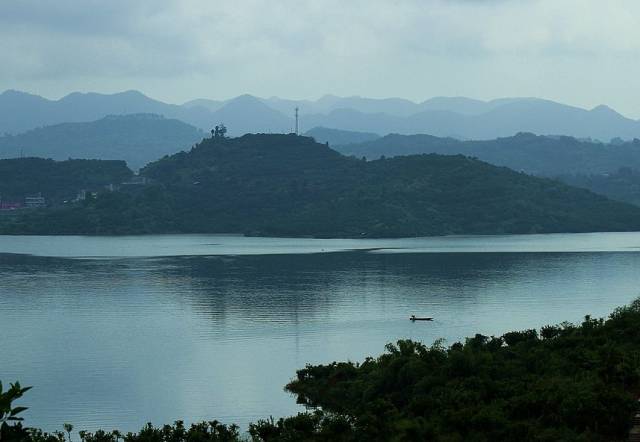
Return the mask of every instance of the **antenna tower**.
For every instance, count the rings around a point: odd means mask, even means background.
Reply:
[[[299,127],[298,122],[299,116],[298,118],[299,113],[299,109],[297,106],[295,109],[295,134],[298,135],[299,133]]]

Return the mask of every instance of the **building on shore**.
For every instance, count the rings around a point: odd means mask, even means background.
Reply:
[[[36,193],[38,194],[30,195],[26,196],[24,204],[26,208],[42,208],[46,206],[46,201],[44,197],[43,197],[41,193]]]
[[[4,211],[9,210],[14,210],[22,208],[22,203],[11,201],[4,200],[0,194],[0,210]]]
[[[0,201],[0,210],[4,211],[7,210],[15,210],[20,209],[23,207],[22,203],[18,202]]]
[[[123,187],[124,186],[141,185],[145,185],[149,184],[149,180],[146,176],[135,175],[128,181],[122,182]]]

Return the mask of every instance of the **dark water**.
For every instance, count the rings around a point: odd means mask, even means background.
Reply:
[[[384,344],[404,337],[430,342],[443,336],[449,343],[475,333],[494,334],[568,320],[578,322],[585,313],[601,316],[640,295],[640,234],[603,234],[520,237],[481,237],[352,242],[196,236],[140,237],[113,239],[0,237],[0,379],[36,386],[21,403],[31,407],[25,416],[29,425],[58,430],[64,422],[73,422],[77,429],[118,428],[133,431],[149,420],[159,425],[179,418],[188,421],[215,418],[244,425],[259,418],[296,413],[295,400],[281,389],[304,364],[357,359],[382,353]],[[406,319],[411,314],[435,316],[434,323],[412,323]],[[91,259],[71,259],[75,256],[95,256]],[[208,256],[213,247],[220,256]]]

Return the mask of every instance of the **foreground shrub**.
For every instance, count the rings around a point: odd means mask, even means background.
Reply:
[[[564,440],[605,441],[626,440],[640,391],[640,300],[617,310],[606,320],[588,317],[578,326],[566,324],[544,327],[539,334],[535,329],[508,333],[498,338],[479,335],[445,349],[439,342],[431,348],[410,340],[387,346],[387,352],[376,359],[370,358],[359,364],[342,362],[308,367],[297,372],[297,378],[285,388],[297,395],[300,403],[338,414],[353,423],[353,432],[367,440],[500,441],[551,441]]]

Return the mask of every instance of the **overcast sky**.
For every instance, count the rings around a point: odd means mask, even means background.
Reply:
[[[316,98],[326,93],[378,97],[397,96],[419,101],[435,96],[467,96],[483,99],[511,96],[537,96],[589,108],[604,103],[629,116],[640,119],[640,1],[634,0],[317,0],[0,0],[0,89],[20,89],[55,99],[74,90],[108,92],[136,89],[161,100],[178,103],[197,97],[223,99],[244,93],[291,98]]]

